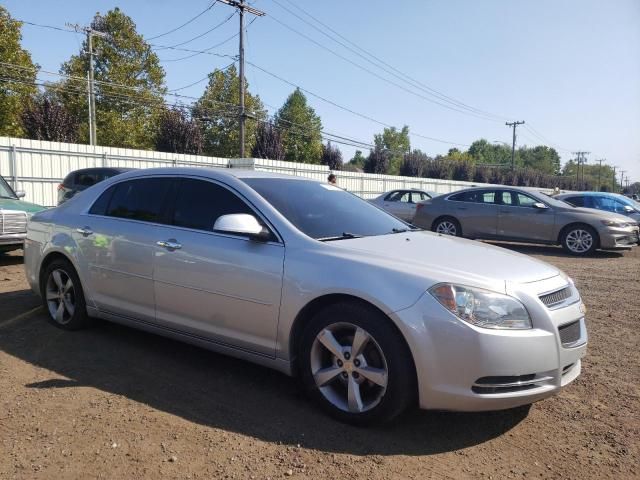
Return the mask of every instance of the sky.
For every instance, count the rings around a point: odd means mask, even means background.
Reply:
[[[504,121],[525,120],[525,126],[518,127],[517,145],[547,144],[556,148],[565,163],[576,150],[592,152],[586,157],[590,164],[601,158],[625,171],[632,182],[640,180],[640,1],[636,0],[399,0],[255,0],[249,3],[267,13],[247,27],[246,60],[290,82],[286,83],[248,64],[246,74],[250,92],[258,93],[272,115],[297,85],[333,103],[308,95],[309,102],[322,119],[324,131],[370,144],[383,125],[410,126],[412,146],[434,156],[456,146],[461,149],[480,137],[492,142],[511,142],[511,130]],[[171,1],[167,0],[1,0],[14,18],[64,28],[65,23],[88,24],[96,12],[105,12],[117,6],[135,20],[138,31],[148,38],[174,29],[206,9],[212,0]],[[169,89],[181,88],[206,77],[213,69],[227,67],[239,50],[236,38],[211,51],[223,56],[201,54],[185,60],[167,61],[189,55],[183,51],[158,50]],[[42,69],[57,72],[61,63],[80,50],[82,35],[23,25],[23,45]],[[194,21],[172,33],[150,41],[155,45],[174,45],[191,39],[224,21],[234,10],[220,1]],[[238,32],[237,15],[220,27],[181,47],[202,51]],[[360,48],[396,69],[393,76],[369,62]],[[204,80],[178,93],[198,97],[207,85]],[[483,113],[479,115],[429,94],[434,91]],[[314,23],[306,12],[345,38],[316,23],[318,31],[289,12]],[[352,146],[340,145],[346,160],[356,151]],[[325,36],[323,32],[349,46],[351,51]],[[421,83],[417,88],[406,76]]]

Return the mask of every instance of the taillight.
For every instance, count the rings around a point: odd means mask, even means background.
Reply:
[[[64,189],[65,188],[63,184],[62,183],[58,185],[57,190],[59,191]]]
[[[422,203],[418,203],[416,206],[416,211],[417,211],[421,210],[424,206],[424,204]]]

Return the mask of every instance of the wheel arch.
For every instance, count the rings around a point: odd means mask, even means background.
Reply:
[[[67,262],[71,265],[79,279],[80,277],[80,273],[72,258],[66,254],[58,250],[54,250],[47,253],[43,258],[40,264],[38,272],[38,286],[42,295],[42,287],[44,279],[44,274],[48,266],[54,261],[59,260],[63,260]],[[84,289],[82,285],[82,278],[80,287]]]
[[[401,330],[393,319],[388,315],[379,307],[372,303],[360,297],[349,294],[336,294],[326,294],[312,300],[303,307],[295,318],[290,331],[289,340],[289,351],[291,355],[292,373],[297,376],[298,370],[298,349],[300,345],[300,340],[305,327],[315,314],[330,305],[345,302],[352,302],[373,309],[386,319],[402,340],[411,358],[411,362],[413,367],[414,384],[416,388],[415,394],[418,395],[417,387],[418,385],[417,372],[414,355],[410,346]]]
[[[431,225],[431,230],[434,231],[437,224],[439,222],[445,219],[449,219],[456,223],[460,228],[460,235],[462,235],[463,229],[462,230],[462,225],[459,219],[458,219],[452,215],[448,214],[443,214],[441,215],[440,215],[434,219]]]

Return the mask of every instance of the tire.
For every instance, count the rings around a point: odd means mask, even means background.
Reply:
[[[442,217],[433,222],[432,231],[438,233],[445,235],[450,235],[460,237],[462,236],[462,229],[459,221],[452,217]]]
[[[310,397],[332,416],[340,421],[361,426],[385,423],[398,416],[414,402],[417,390],[414,364],[408,348],[400,334],[383,314],[371,307],[354,302],[342,302],[328,306],[316,314],[305,328],[302,334],[299,351],[301,380]],[[354,346],[361,352],[352,357]]]
[[[584,256],[592,254],[599,247],[599,238],[597,233],[591,226],[580,224],[572,225],[565,228],[561,236],[561,244],[564,250],[571,255]]]
[[[48,264],[42,275],[41,292],[43,305],[49,321],[59,328],[66,330],[76,330],[88,327],[90,323],[90,319],[87,314],[85,299],[79,278],[73,266],[67,260],[57,259]]]

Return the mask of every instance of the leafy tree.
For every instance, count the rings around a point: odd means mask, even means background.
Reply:
[[[79,129],[78,120],[75,116],[70,113],[65,106],[48,95],[44,94],[39,94],[31,100],[29,102],[22,112],[22,123],[24,131],[27,137],[32,139],[61,142],[73,143],[77,142]]]
[[[532,148],[522,147],[519,148],[517,154],[517,163],[522,167],[534,169],[541,173],[557,175],[560,171],[560,157],[555,149],[545,146],[537,146]]]
[[[209,81],[205,90],[194,106],[195,115],[204,119],[205,153],[211,155],[221,157],[231,157],[238,156],[240,152],[239,143],[239,109],[240,97],[239,93],[240,79],[236,67],[233,65],[224,70],[216,69],[209,75]],[[250,152],[256,140],[256,134],[259,121],[266,117],[266,112],[259,96],[249,93],[249,86],[245,80],[245,113],[250,116],[245,120],[245,151]]]
[[[511,150],[507,145],[501,144],[493,144],[484,139],[480,139],[472,143],[468,150],[469,155],[475,163],[489,165],[509,164],[511,161]]]
[[[323,151],[321,132],[322,128],[321,120],[312,107],[308,106],[306,96],[297,88],[287,99],[275,116],[275,124],[283,133],[283,141],[286,160],[307,163],[320,163]]]
[[[137,31],[133,20],[116,7],[104,15],[96,14],[91,24],[92,29],[108,34],[105,38],[97,36],[93,38],[95,57],[95,78],[97,133],[97,144],[133,148],[153,148],[159,120],[164,110],[163,94],[166,90],[164,82],[165,73],[156,54]],[[71,58],[61,66],[61,73],[71,77],[50,88],[65,104],[73,114],[80,118],[87,118],[86,78],[89,65],[88,44],[84,40],[81,52]],[[81,139],[88,141],[88,123],[82,122]]]
[[[344,166],[350,165],[351,167],[357,169],[354,171],[364,171],[364,166],[366,161],[366,157],[363,156],[362,151],[358,150],[356,150],[354,157]]]
[[[404,154],[410,152],[409,127],[405,125],[400,131],[394,127],[385,128],[382,134],[378,134],[374,135],[374,144],[377,150],[385,149],[389,152],[390,160],[387,174],[398,175]]]
[[[277,160],[284,160],[284,150],[281,133],[270,123],[263,122],[257,127],[256,140],[252,150],[252,158],[263,158]]]
[[[21,23],[13,19],[5,7],[0,5],[0,62],[9,63],[17,66],[2,66],[2,76],[7,79],[0,82],[0,136],[22,136],[24,133],[21,118],[23,107],[36,92],[35,81],[37,71],[28,52],[21,47],[22,36],[21,31]]]
[[[155,148],[159,151],[174,153],[193,154],[201,154],[203,149],[203,138],[201,128],[197,121],[187,117],[183,111],[177,108],[173,108],[163,112],[160,118],[159,123],[158,132],[155,139]]]
[[[331,141],[326,144],[322,144],[322,154],[321,163],[328,166],[330,170],[342,170],[343,164],[342,154],[338,147],[332,146]]]
[[[399,169],[399,174],[403,176],[422,177],[425,172],[430,161],[429,157],[426,154],[419,150],[415,150],[405,155]]]
[[[387,174],[389,170],[391,162],[391,154],[389,150],[377,144],[374,149],[370,151],[364,166],[364,170],[366,173]]]

